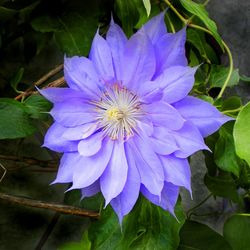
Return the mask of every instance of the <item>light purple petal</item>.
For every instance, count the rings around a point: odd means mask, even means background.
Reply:
[[[163,100],[169,103],[173,103],[178,101],[186,97],[191,90],[195,81],[194,76],[197,68],[184,67],[180,66],[177,66],[166,69],[158,78],[156,78],[154,82],[156,86],[163,89],[164,93]]]
[[[127,150],[129,154],[133,155],[135,162],[137,168],[141,177],[141,183],[145,185],[152,194],[160,196],[161,191],[163,187],[164,181],[164,174],[163,169],[161,163],[159,159],[155,153],[149,140],[146,136],[138,137],[140,136],[135,136],[127,142],[129,146]]]
[[[114,72],[112,58],[111,51],[109,46],[106,40],[98,34],[98,30],[97,32],[92,43],[92,46],[90,52],[89,57],[95,66],[96,69],[101,78],[102,81],[105,82],[109,80],[114,79]]]
[[[177,186],[182,186],[184,187],[191,192],[191,176],[190,167],[187,159],[181,159],[176,157],[172,155],[167,155],[169,156],[160,156],[161,161],[164,169],[165,180]]]
[[[140,85],[137,91],[136,91],[138,96],[139,96],[142,103],[150,103],[161,100],[163,96],[163,88],[159,87],[158,86],[155,82],[152,81],[148,81]]]
[[[46,133],[43,146],[44,146],[52,150],[59,152],[68,152],[77,151],[77,149],[78,141],[71,141],[66,139],[62,137],[62,135],[66,130],[67,128],[64,127],[57,123],[53,123]]]
[[[63,134],[62,135],[63,138],[67,140],[76,140],[78,141],[86,138],[93,134],[97,129],[98,125],[95,123],[88,123],[74,127],[67,127]]]
[[[187,59],[185,53],[186,32],[186,28],[184,28],[178,32],[173,34],[169,33],[163,36],[156,42],[155,46],[155,50],[157,61],[156,72],[155,77],[159,75],[164,72],[167,68],[175,66],[187,66]]]
[[[147,35],[143,31],[139,31],[133,35],[128,41],[125,47],[124,54],[123,64],[121,66],[123,67],[122,78],[117,80],[121,80],[124,85],[129,89],[135,91],[139,86],[145,82],[150,80],[154,74],[155,70],[155,60],[154,49],[152,44]]]
[[[200,150],[205,150],[203,149],[209,150],[209,149],[205,144],[202,136],[199,131],[193,124],[189,122],[185,122],[184,126],[179,130],[177,131],[172,131],[171,133],[175,138],[177,145],[180,149],[174,153],[176,157],[182,158],[186,158],[192,154]]]
[[[145,105],[143,105],[143,109],[147,114],[155,125],[162,126],[168,128],[172,130],[176,130],[180,129],[183,125],[185,120],[183,118],[178,112],[177,110],[167,103],[162,101],[158,101],[160,102],[155,102],[151,104]]]
[[[100,94],[99,87],[100,84],[99,79],[94,66],[92,62],[87,58],[83,57],[73,56],[75,57],[69,58],[65,57],[64,62],[64,76],[66,81],[70,88],[83,91],[85,93],[92,98],[97,98],[97,95]]]
[[[164,140],[164,138],[152,138],[154,137],[150,138],[150,142],[152,143],[152,147],[155,153],[162,155],[167,155],[172,153],[178,150],[179,149],[176,144],[175,141]]]
[[[152,43],[155,44],[161,37],[167,33],[167,30],[164,19],[165,15],[165,11],[164,11],[152,18],[142,27],[145,31],[146,33],[149,37]]]
[[[123,60],[124,50],[127,40],[127,38],[123,31],[118,25],[114,23],[113,19],[112,18],[110,25],[110,27],[107,33],[106,38],[107,41],[110,47],[111,52],[113,60],[113,62],[116,78],[117,80],[121,80],[123,68],[121,67]]]
[[[97,153],[98,153],[102,146],[102,142],[103,138],[104,137],[103,132],[98,132],[87,138],[80,141],[78,145],[78,151],[80,155],[87,156],[91,156],[96,154]]]
[[[199,130],[203,137],[205,137],[213,133],[219,129],[222,125],[228,121],[232,120],[233,119],[221,113],[212,105],[207,102],[204,101],[194,97],[188,96],[187,97],[180,101],[174,104],[174,106],[180,113],[184,118],[192,122]]]
[[[39,93],[42,95],[51,102],[55,103],[58,102],[62,102],[69,99],[74,98],[88,99],[88,96],[83,92],[68,88],[57,88],[49,87],[51,88],[42,89],[38,89]]]
[[[81,190],[82,197],[80,198],[82,199],[86,197],[90,197],[96,195],[99,191],[100,193],[100,183],[98,179],[97,181],[96,181],[92,184],[89,186],[82,189]]]
[[[71,99],[62,103],[56,103],[50,112],[50,113],[56,121],[64,126],[73,127],[94,121],[96,118],[94,111],[95,106],[86,103],[84,100],[78,99]]]
[[[179,150],[179,148],[176,143],[175,138],[172,134],[172,131],[167,129],[166,127],[154,127],[154,132],[151,138],[157,141],[153,142],[154,146],[154,149],[156,153],[164,155],[169,154],[175,151]]]
[[[179,187],[167,182],[165,182],[164,185],[161,195],[161,199],[159,201],[159,197],[152,194],[143,186],[141,187],[141,191],[144,196],[153,203],[158,206],[161,206],[163,209],[168,211],[175,217],[174,209],[178,198],[179,192]]]
[[[124,147],[124,143],[121,141],[115,141],[114,143],[114,147],[112,155],[109,163],[103,174],[100,179],[100,184],[102,193],[105,199],[105,206],[107,206],[112,199],[116,197],[121,193],[123,189],[127,179],[128,165],[125,153]]]
[[[152,122],[145,119],[141,119],[141,120],[137,122],[137,127],[138,125],[139,130],[143,131],[147,136],[151,136],[153,134],[154,130],[153,124]]]
[[[113,148],[113,141],[112,141],[108,139],[104,139],[103,141],[102,148],[98,153],[93,156],[89,157],[85,157],[78,154],[78,161],[76,162],[74,167],[73,182],[71,189],[79,189],[84,188],[92,184],[102,175],[110,160]]]
[[[69,183],[73,181],[73,174],[76,161],[77,163],[78,157],[78,153],[74,152],[70,153],[64,153],[60,161],[60,164],[58,170],[56,179],[52,182],[52,184],[61,183]]]
[[[140,187],[140,176],[136,167],[133,156],[126,152],[127,159],[128,163],[128,174],[126,183],[123,190],[117,197],[112,200],[111,201],[111,205],[115,211],[118,216],[121,225],[123,217],[131,211],[137,200],[139,195]]]

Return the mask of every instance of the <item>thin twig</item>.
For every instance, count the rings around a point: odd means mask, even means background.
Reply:
[[[58,161],[56,160],[47,160],[49,161],[34,159],[36,158],[24,157],[19,157],[8,155],[0,155],[0,159],[4,160],[17,162],[22,163],[29,165],[37,165],[41,167],[57,168],[58,164]]]
[[[49,84],[42,88],[43,89],[51,87],[59,87],[66,83],[66,82],[64,78],[65,77],[60,77],[62,78],[59,78],[54,81],[49,83]],[[39,92],[37,91],[33,91],[29,93],[31,94],[29,95],[34,94],[39,94]]]
[[[65,214],[77,215],[87,217],[99,219],[100,214],[94,211],[92,211],[80,208],[67,205],[56,204],[54,203],[50,203],[42,201],[25,198],[6,194],[2,193],[0,193],[0,200],[2,200],[13,203],[26,206],[46,209],[58,212]]]
[[[60,213],[56,212],[52,218],[52,219],[43,235],[42,236],[38,244],[35,249],[36,250],[41,250],[44,245],[49,237],[54,228],[60,217]]]
[[[62,78],[59,78],[54,81],[50,83],[45,87],[43,88],[54,87],[58,87],[66,83],[65,79],[63,78],[65,77],[60,77]]]
[[[4,178],[7,172],[6,168],[0,163],[0,167],[4,170],[4,172],[1,177],[0,180],[1,183]]]
[[[26,96],[30,95],[33,91],[32,91],[35,86],[39,86],[47,80],[59,72],[63,69],[63,64],[58,65],[56,68],[55,68],[50,71],[39,79],[39,80],[32,84],[32,86],[30,87],[24,92],[15,97],[16,100],[18,100]]]

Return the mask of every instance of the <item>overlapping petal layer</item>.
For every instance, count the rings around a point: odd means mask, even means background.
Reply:
[[[90,52],[89,58],[81,57],[65,58],[64,76],[70,88],[52,88],[41,90],[41,94],[55,104],[50,113],[55,121],[46,134],[44,146],[64,154],[54,183],[72,183],[71,189],[81,189],[83,198],[94,195],[98,192],[102,192],[107,204],[111,204],[121,222],[123,217],[130,212],[136,202],[140,192],[153,203],[174,214],[174,209],[179,193],[179,187],[183,187],[191,192],[191,175],[187,157],[199,150],[209,150],[205,144],[203,138],[217,130],[224,123],[231,119],[222,114],[214,107],[208,103],[188,95],[193,86],[196,69],[188,66],[185,51],[186,27],[175,34],[167,33],[163,13],[153,18],[129,39],[125,35],[120,27],[112,20],[105,39],[96,33]]]

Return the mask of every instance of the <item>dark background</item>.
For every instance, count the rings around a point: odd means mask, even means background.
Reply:
[[[234,60],[235,67],[240,69],[240,74],[250,75],[250,0],[211,0],[207,6],[210,15],[216,22],[220,33],[232,51]],[[53,212],[19,206],[6,204],[1,202],[0,209],[0,249],[5,250],[20,249],[18,250],[34,249],[54,216]],[[56,202],[62,202],[66,186],[49,186],[48,184],[54,179],[55,173],[42,175],[40,172],[30,172],[25,169],[17,174],[10,174],[0,183],[2,192],[7,192],[11,190],[12,194],[31,197],[38,199]],[[72,241],[79,241],[82,235],[85,225],[85,220],[79,217],[61,215],[59,221],[42,249],[56,249],[64,243]],[[191,201],[188,195],[184,192],[183,199],[183,204],[186,209],[196,204],[206,196],[208,192],[203,183],[203,177],[206,171],[202,164],[203,160],[202,154],[198,154],[193,157],[191,161],[193,177],[193,201]],[[32,81],[48,71],[56,65],[62,62],[63,55],[57,52],[55,55],[53,46],[49,45],[40,57],[39,62],[34,60],[25,75],[27,81]],[[51,157],[44,149],[44,155],[41,155],[40,144],[41,138],[33,138],[31,142],[26,138],[20,154],[20,155],[29,156],[31,146],[33,154],[36,146],[39,157],[48,159]],[[211,212],[223,209],[230,214],[230,206],[221,198],[214,201],[212,197],[199,211],[206,212]],[[227,216],[226,213],[223,217],[217,216],[211,217],[206,223],[221,233],[221,226]],[[250,87],[249,83],[241,83],[236,89],[236,94],[243,96],[245,102],[249,100],[250,94]],[[10,152],[13,146],[12,143],[5,142],[0,144],[0,152],[3,154]],[[13,64],[5,67],[14,67],[15,63],[13,60]],[[1,66],[0,73],[6,69]],[[222,60],[227,63],[226,55]],[[1,164],[6,164],[2,160]],[[198,216],[195,220],[200,220]],[[39,67],[42,63],[43,68]]]

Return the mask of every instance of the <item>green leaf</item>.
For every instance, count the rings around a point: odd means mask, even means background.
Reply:
[[[44,33],[47,32],[52,32],[61,31],[62,29],[61,25],[58,20],[57,18],[53,18],[49,16],[41,16],[39,17],[38,17],[31,22],[31,25],[34,30]]]
[[[0,6],[0,21],[6,21],[10,19],[17,13],[18,13],[18,11],[13,9],[5,8],[7,7]]]
[[[100,250],[139,249],[152,250],[150,249],[165,250],[172,250],[177,249],[179,242],[179,231],[184,221],[184,216],[179,201],[175,211],[179,222],[171,215],[166,211],[152,204],[147,200],[145,198],[141,197],[130,214],[125,217],[121,228],[118,222],[117,216],[114,214],[113,210],[109,207],[102,212],[102,215],[100,220],[92,224],[89,230],[89,238],[92,244],[92,249]]]
[[[220,129],[219,134],[220,136],[215,146],[215,150],[214,154],[215,162],[219,168],[227,172],[230,172],[239,177],[240,167],[240,163],[235,151],[234,138],[233,140],[232,132],[232,128],[233,122],[230,123],[225,125]]]
[[[128,1],[120,0],[116,0],[115,3],[115,8],[116,12],[122,23],[122,26],[123,30],[129,38],[134,32],[133,31],[133,29],[138,20],[138,13],[136,3],[134,0]]]
[[[151,5],[150,0],[142,0],[146,10],[147,14],[147,16],[149,16],[151,11]]]
[[[89,232],[85,231],[82,238],[81,242],[77,243],[73,242],[74,243],[67,243],[63,245],[63,246],[58,249],[61,250],[91,250],[91,243],[88,238],[88,233]]]
[[[229,68],[221,65],[212,65],[209,79],[210,87],[222,87],[226,79],[229,72]],[[237,85],[239,81],[239,71],[238,69],[234,69],[231,76],[227,86],[230,87]]]
[[[48,113],[52,107],[52,104],[43,97],[44,96],[38,95],[31,95],[31,96],[27,98],[24,102],[24,104],[26,108],[26,112],[34,119],[44,119],[44,120],[48,118]]]
[[[242,102],[240,97],[236,96],[232,96],[227,99],[223,101],[221,109],[224,111],[228,111],[233,110],[231,111],[238,109],[242,106]]]
[[[10,80],[10,83],[12,87],[16,92],[20,93],[21,92],[17,90],[17,87],[21,80],[23,76],[24,70],[24,69],[22,66],[14,75]]]
[[[62,27],[62,31],[55,32],[55,38],[57,43],[61,49],[63,51],[69,56],[77,55],[86,56],[89,52],[92,40],[97,29],[98,25],[97,18],[93,16],[87,16],[87,15],[83,17],[76,13],[72,13],[70,14],[58,19]]]
[[[236,152],[239,157],[247,161],[247,162],[250,166],[250,153],[249,149],[250,141],[250,125],[249,127],[250,121],[250,102],[244,106],[238,115],[237,119],[236,120],[234,128],[233,133],[235,144]]]
[[[250,243],[250,236],[249,238],[250,232],[250,216],[238,215],[233,215],[226,221],[224,225],[223,234],[225,238],[230,244],[234,250],[238,250],[249,249]]]
[[[193,29],[189,29],[191,28],[187,29],[187,41],[193,45],[199,52],[202,58],[203,57],[209,64],[212,62],[214,63],[219,61],[218,60],[216,54],[214,51],[207,42],[206,42],[204,33],[200,31]]]
[[[221,38],[219,34],[218,35],[217,27],[214,21],[209,18],[208,13],[205,8],[202,4],[195,3],[194,1],[188,0],[180,0],[181,3],[185,9],[191,13],[199,18],[211,32],[212,32],[213,36],[221,47],[223,50],[223,46]]]
[[[36,131],[36,128],[32,125],[31,120],[26,112],[26,108],[19,102],[12,99],[5,98],[1,98],[0,101],[0,139],[10,139],[26,137],[32,134]]]
[[[206,225],[193,221],[187,220],[183,226],[180,231],[180,244],[178,250],[217,250],[221,249],[226,250],[230,250],[232,249],[225,239],[223,237],[213,230]]]
[[[85,14],[86,15],[82,16],[77,13],[73,12],[64,15],[61,17],[53,17],[45,16],[39,17],[32,21],[32,26],[36,31],[43,32],[54,32],[56,41],[60,49],[64,52],[69,56],[78,55],[87,55],[89,51],[91,44],[93,38],[98,26],[98,22],[97,18],[93,15],[89,15]]]
[[[240,76],[240,80],[246,82],[250,82],[250,77],[249,76],[241,75]]]
[[[232,200],[232,201],[236,203],[239,202],[239,197],[237,191],[237,186],[233,178],[228,174],[222,174],[218,176],[211,176],[208,174],[206,174],[204,178],[204,183],[213,194],[213,195],[228,198]]]

